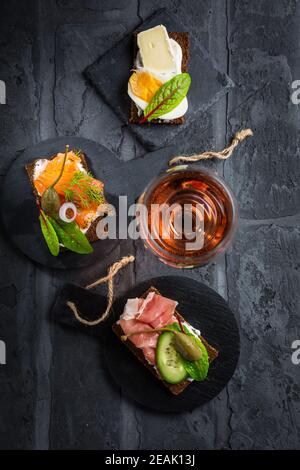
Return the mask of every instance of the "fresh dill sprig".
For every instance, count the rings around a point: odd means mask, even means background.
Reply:
[[[83,153],[81,149],[74,148],[73,151],[73,152],[76,156],[80,157],[82,154]]]
[[[104,202],[104,197],[102,189],[97,186],[93,184],[93,176],[90,172],[76,171],[71,180],[68,184],[64,189],[65,200],[69,201],[78,202],[82,207],[87,208],[89,207],[90,203],[97,203],[98,205]]]
[[[74,198],[74,191],[68,188],[67,187],[64,191],[64,193],[66,201],[72,201]]]

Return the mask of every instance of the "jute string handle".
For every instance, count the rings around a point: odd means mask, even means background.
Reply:
[[[114,298],[114,291],[113,280],[118,271],[130,263],[134,261],[135,257],[131,255],[124,257],[120,260],[112,265],[109,269],[107,275],[86,286],[85,289],[91,289],[95,287],[100,284],[107,283],[108,287],[107,302],[107,306],[105,312],[98,318],[96,320],[90,321],[82,317],[74,302],[68,301],[67,304],[73,313],[76,319],[81,323],[88,326],[95,326],[99,324],[105,320],[108,316],[112,306]]]
[[[202,153],[189,156],[179,156],[172,158],[169,162],[169,166],[176,164],[186,162],[194,162],[214,158],[225,159],[229,158],[232,154],[234,150],[238,145],[241,142],[246,138],[253,135],[252,129],[243,129],[235,134],[233,139],[230,145],[226,148],[221,151],[217,152],[213,151],[207,151]]]

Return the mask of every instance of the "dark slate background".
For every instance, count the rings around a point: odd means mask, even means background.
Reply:
[[[7,364],[0,366],[0,448],[19,449],[207,449],[218,448],[247,449],[300,448],[300,367],[291,363],[291,342],[300,338],[299,281],[299,107],[292,104],[290,98],[292,81],[300,78],[300,40],[299,35],[300,5],[297,0],[101,0],[29,0],[25,1],[3,0],[0,7],[0,78],[7,83],[7,105],[0,107],[1,179],[14,158],[25,148],[44,139],[64,135],[79,135],[97,141],[112,150],[124,161],[143,153],[130,133],[119,126],[119,120],[82,76],[82,71],[157,8],[166,6],[184,22],[225,72],[234,80],[236,87],[188,129],[178,141],[178,153],[223,147],[240,127],[250,126],[255,134],[226,162],[207,162],[202,165],[215,168],[231,184],[240,204],[240,226],[234,246],[217,263],[184,272],[186,276],[202,281],[223,295],[237,315],[241,336],[241,356],[237,371],[226,389],[213,401],[201,408],[183,415],[162,415],[144,410],[122,397],[105,371],[100,342],[49,322],[49,311],[58,288],[67,280],[85,284],[103,273],[113,260],[130,252],[136,254],[136,263],[120,276],[117,283],[120,294],[142,280],[161,274],[174,274],[174,270],[161,264],[143,249],[139,243],[123,242],[110,258],[82,272],[55,272],[35,266],[12,247],[5,236],[1,236],[0,313],[0,338],[7,343]]]

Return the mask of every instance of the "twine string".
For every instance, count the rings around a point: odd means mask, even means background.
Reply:
[[[217,158],[225,160],[230,157],[237,146],[241,142],[246,138],[253,135],[252,129],[244,129],[236,133],[230,145],[221,151],[217,152],[213,151],[206,151],[202,153],[189,156],[179,156],[172,158],[169,162],[169,166],[180,163],[185,162],[195,162],[200,160],[204,160],[212,158]]]
[[[109,269],[107,275],[86,286],[86,289],[91,289],[100,284],[107,283],[108,292],[107,295],[107,306],[105,312],[96,319],[91,321],[83,318],[76,306],[74,302],[68,301],[67,304],[77,320],[81,323],[88,326],[95,326],[99,324],[105,320],[108,316],[112,306],[114,298],[114,288],[113,281],[116,274],[124,267],[130,263],[134,261],[135,257],[131,255],[124,257],[120,260],[112,265]]]

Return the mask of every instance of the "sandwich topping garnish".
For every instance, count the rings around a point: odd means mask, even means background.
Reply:
[[[103,185],[98,183],[93,177],[90,172],[77,171],[73,176],[70,182],[66,186],[64,190],[64,194],[66,201],[72,201],[77,204],[81,206],[86,208],[90,206],[90,204],[98,204],[104,203],[103,189]]]
[[[129,80],[130,86],[134,95],[148,103],[150,102],[155,94],[160,88],[163,84],[161,80],[158,79],[148,72],[140,71],[134,71]]]
[[[40,214],[39,219],[42,232],[43,235],[49,249],[50,253],[54,256],[58,256],[60,248],[59,244],[59,240],[55,230],[49,218],[41,208],[40,210]]]
[[[153,328],[153,330],[136,331],[125,335],[121,336],[122,341],[125,341],[132,336],[135,335],[154,333],[160,333],[165,332],[172,333],[172,344],[176,351],[182,356],[189,361],[197,361],[201,358],[202,354],[202,350],[196,342],[193,336],[187,334],[186,332],[182,333],[177,332],[176,329],[166,328]],[[174,322],[171,326],[177,325]]]
[[[191,82],[191,79],[188,73],[182,73],[182,49],[178,42],[170,38],[164,25],[160,25],[138,33],[137,38],[138,52],[135,61],[133,74],[130,77],[128,84],[128,94],[137,107],[139,116],[141,117],[139,123],[149,122],[155,119],[160,119],[166,122],[182,117],[186,112],[188,108],[188,104],[186,96]]]
[[[67,222],[71,222],[75,220],[77,215],[77,210],[76,205],[70,202],[65,202],[67,203],[62,204],[59,210],[59,218],[64,221]]]
[[[61,244],[66,248],[79,254],[88,254],[94,251],[87,238],[83,232],[79,229],[78,225],[74,222],[65,222],[58,217],[50,218],[51,223],[56,233]]]
[[[186,328],[181,333],[181,326],[178,322],[163,328],[133,332],[120,338],[124,341],[135,335],[145,334],[162,333],[158,339],[156,357],[157,366],[162,377],[169,383],[177,383],[188,377],[198,381],[203,381],[206,377],[208,372],[209,364],[207,351],[200,338],[193,334]],[[172,372],[172,382],[170,382],[169,369],[175,369],[183,369],[185,372],[183,379],[180,371],[180,380],[177,382],[178,376]]]
[[[207,350],[200,337],[193,334],[184,324],[184,329],[188,337],[192,338],[192,341],[195,343],[198,350],[199,358],[195,359],[196,355],[190,355],[190,358],[194,356],[194,360],[189,359],[181,353],[181,359],[183,363],[188,376],[192,379],[198,381],[202,381],[206,379],[208,373],[209,367],[209,363],[208,354]],[[179,325],[175,323],[176,324],[170,325],[171,329],[179,330]],[[192,349],[191,348],[187,354],[191,353]]]
[[[144,299],[128,299],[124,312],[118,322],[124,333],[121,337],[122,341],[130,341],[138,348],[142,349],[145,358],[157,371],[160,377],[166,382],[172,384],[177,384],[187,380],[203,381],[207,376],[209,365],[208,352],[200,337],[200,332],[194,329],[185,321],[181,320],[175,310],[177,302],[152,292]]]
[[[193,337],[189,335],[185,332],[177,332],[176,329],[167,328],[160,328],[156,329],[133,332],[127,335],[124,335],[121,337],[122,341],[126,341],[130,337],[134,335],[141,334],[168,332],[172,333],[172,342],[173,346],[178,353],[186,359],[190,361],[195,361],[201,358],[202,354],[202,351],[198,344],[195,341]],[[175,323],[171,325],[176,325]]]
[[[190,86],[191,80],[189,73],[183,73],[176,76],[161,86],[145,109],[144,112],[144,117],[139,121],[142,123],[156,119],[163,115],[169,113],[173,110],[180,104],[187,94]]]
[[[58,154],[50,160],[44,159],[37,160],[34,167],[33,182],[39,197],[38,204],[40,212],[39,218],[42,232],[50,252],[54,256],[59,255],[60,246],[81,254],[89,254],[94,250],[85,234],[93,221],[97,219],[100,208],[105,204],[104,189],[103,183],[93,177],[91,173],[86,170],[82,162],[82,154],[80,150],[70,151],[67,145],[64,154]]]
[[[55,179],[53,183],[43,192],[41,199],[41,206],[45,213],[49,214],[53,214],[57,213],[60,207],[60,199],[58,194],[55,188],[55,186],[59,181],[62,177],[69,149],[67,144],[66,147],[63,161],[59,175]]]

